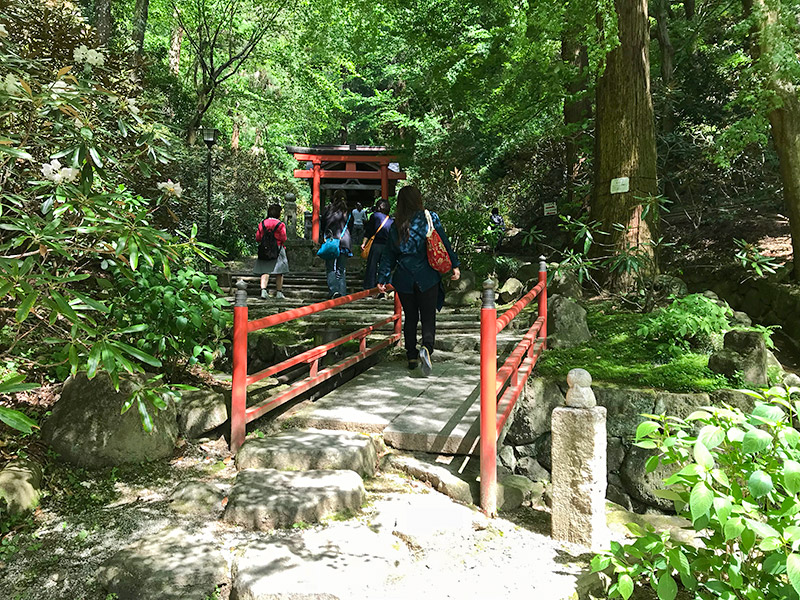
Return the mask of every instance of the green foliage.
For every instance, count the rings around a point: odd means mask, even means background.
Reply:
[[[169,336],[164,321],[134,321],[122,314],[133,303],[126,296],[144,272],[159,268],[164,279],[169,281],[173,267],[186,268],[187,256],[212,261],[212,247],[197,241],[196,230],[176,235],[154,224],[167,219],[172,207],[180,202],[180,186],[162,181],[157,171],[169,160],[171,137],[166,129],[149,118],[123,59],[90,48],[91,35],[82,18],[67,4],[25,0],[8,8],[1,18],[9,24],[9,37],[0,39],[0,59],[6,72],[0,97],[0,128],[7,137],[0,140],[0,169],[4,172],[0,189],[0,299],[0,321],[11,341],[3,351],[16,358],[20,372],[43,369],[74,373],[85,368],[91,377],[100,369],[108,371],[115,383],[122,372],[132,373],[163,364],[148,345],[153,336]],[[156,311],[153,307],[135,316],[151,319]],[[58,22],[58,38],[48,25]],[[141,189],[149,198],[133,192]],[[202,302],[211,296],[195,297]]]
[[[741,239],[734,239],[737,248],[736,257],[745,268],[752,271],[755,271],[758,276],[763,276],[764,272],[774,274],[779,265],[769,257],[762,255],[757,245],[749,243]]]
[[[726,304],[720,305],[715,301],[701,294],[692,294],[673,301],[668,307],[658,310],[641,325],[637,333],[645,338],[658,344],[657,351],[660,356],[676,356],[687,351],[710,351],[726,330],[730,328],[729,319],[734,311]]]
[[[555,377],[565,377],[569,370],[579,365],[588,370],[596,381],[651,387],[678,392],[709,391],[729,386],[729,382],[722,376],[710,372],[707,367],[708,355],[700,353],[686,352],[658,360],[657,356],[658,344],[639,335],[638,330],[649,318],[645,315],[624,311],[607,303],[594,303],[587,306],[587,324],[593,336],[590,340],[572,348],[550,349],[541,356],[537,364],[540,374]]]
[[[24,434],[30,434],[33,428],[38,428],[37,423],[20,411],[0,406],[0,420],[10,427]],[[0,379],[0,396],[34,389],[38,387],[36,384],[27,384],[23,383],[25,376],[16,374],[8,377],[4,377]]]
[[[121,326],[126,329],[134,328],[141,324],[147,324],[136,343],[137,348],[160,361],[168,375],[173,375],[176,370],[199,362],[210,366],[224,350],[221,340],[232,322],[232,315],[226,309],[228,304],[223,298],[215,276],[201,272],[189,267],[183,267],[166,278],[161,269],[144,267],[138,270],[131,281],[124,281],[125,289],[117,291],[116,300],[110,303],[111,312]]]
[[[673,501],[677,512],[691,521],[700,543],[687,544],[671,539],[668,533],[632,524],[627,525],[636,540],[630,544],[612,543],[610,550],[597,555],[592,561],[593,571],[613,568],[617,580],[609,588],[609,598],[630,598],[636,585],[649,585],[661,600],[674,600],[680,585],[686,592],[686,597],[698,600],[739,598],[754,599],[797,599],[800,588],[800,529],[797,525],[800,485],[800,435],[792,424],[800,409],[800,388],[775,387],[763,393],[747,392],[759,400],[750,414],[733,407],[705,407],[683,419],[665,415],[646,415],[652,420],[641,423],[637,430],[637,446],[659,452],[647,464],[647,471],[654,471],[660,462],[673,468],[674,473],[664,481],[666,488],[658,494]]]

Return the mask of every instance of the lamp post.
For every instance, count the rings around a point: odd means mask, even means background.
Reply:
[[[219,131],[215,128],[203,128],[202,130],[203,140],[207,146],[208,150],[207,159],[207,191],[206,216],[205,239],[206,243],[210,243],[210,220],[211,198],[211,148],[217,141]]]

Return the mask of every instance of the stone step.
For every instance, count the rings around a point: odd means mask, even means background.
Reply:
[[[347,431],[317,430],[291,430],[270,437],[250,439],[244,443],[236,456],[236,466],[238,470],[251,469],[275,469],[284,471],[319,470],[353,470],[362,476],[372,476],[375,472],[377,457],[375,446],[369,436]]]
[[[366,493],[362,479],[356,472],[348,470],[314,470],[290,472],[273,469],[248,469],[239,472],[235,482],[229,493],[227,506],[223,518],[227,522],[255,530],[268,531],[279,528],[285,528],[297,523],[318,523],[324,518],[343,511],[357,511],[365,501]]]

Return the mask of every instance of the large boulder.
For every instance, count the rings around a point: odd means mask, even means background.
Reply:
[[[503,285],[498,292],[498,299],[500,304],[506,304],[516,302],[523,294],[525,290],[523,284],[519,279],[511,277],[505,281]]]
[[[725,334],[722,350],[713,354],[709,358],[708,365],[710,370],[733,379],[740,372],[745,382],[755,386],[764,387],[768,386],[767,367],[767,351],[764,339],[760,332],[754,331],[732,330]]]
[[[548,348],[569,348],[589,340],[591,336],[586,321],[586,312],[582,307],[572,300],[563,296],[554,295],[548,302]]]
[[[551,273],[548,278],[548,293],[554,295],[559,295],[570,298],[581,298],[584,294],[576,272],[569,270],[565,270],[561,269]]]
[[[647,473],[645,466],[648,459],[655,455],[654,451],[632,446],[628,451],[620,469],[619,475],[627,493],[636,500],[647,505],[669,513],[674,513],[674,505],[672,501],[655,495],[655,491],[665,488],[663,481],[674,473],[677,469],[674,465],[668,466],[661,464],[651,473]]]
[[[480,306],[481,302],[481,293],[476,290],[461,291],[457,290],[451,290],[446,293],[444,302],[446,306],[458,307]]]
[[[139,540],[125,547],[101,565],[96,574],[99,583],[119,600],[204,600],[211,597],[219,586],[227,584],[229,580],[228,564],[220,549],[220,542],[214,538],[213,528],[208,527],[199,530],[173,526]]]
[[[657,395],[656,391],[651,389],[622,388],[611,384],[595,384],[593,388],[598,404],[607,408],[607,426],[608,436],[613,437],[628,438],[634,435],[639,424],[646,419],[641,414],[653,414]]]
[[[565,399],[557,383],[553,380],[541,378],[530,378],[526,384],[525,394],[518,400],[513,419],[506,435],[505,443],[514,446],[519,446],[531,444],[543,434],[550,431],[550,421],[553,408],[564,405]]]
[[[460,278],[457,280],[447,279],[447,289],[451,291],[464,292],[475,291],[477,288],[477,279],[475,273],[465,269],[460,269]]]
[[[191,439],[198,438],[228,421],[228,413],[227,402],[224,394],[208,389],[200,389],[198,390],[184,391],[181,395],[181,400],[176,409],[180,434],[185,437]]]
[[[161,410],[147,406],[154,425],[150,434],[143,429],[138,410],[135,406],[121,415],[121,408],[135,390],[147,384],[143,374],[121,378],[119,391],[115,390],[108,373],[101,373],[89,380],[84,372],[65,381],[61,397],[54,406],[52,414],[42,426],[42,438],[68,462],[85,467],[100,467],[156,460],[170,456],[173,451],[178,432],[175,406],[171,401],[167,401],[167,409]]]
[[[40,499],[43,475],[42,467],[38,462],[25,458],[18,458],[8,463],[0,473],[0,507],[5,501],[6,509],[10,514],[20,514],[34,509],[38,504]]]

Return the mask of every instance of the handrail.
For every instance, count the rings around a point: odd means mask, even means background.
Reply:
[[[481,313],[481,364],[480,368],[481,386],[480,449],[480,501],[483,511],[490,516],[497,515],[497,440],[522,391],[542,351],[546,348],[547,328],[547,275],[545,257],[540,256],[538,283],[498,319],[495,303],[495,282],[489,279],[484,284],[483,299]],[[538,316],[500,368],[497,368],[497,336],[534,298],[538,298]]]
[[[377,287],[337,298],[286,311],[251,321],[248,320],[247,283],[241,279],[237,284],[234,308],[233,341],[233,370],[231,416],[231,449],[235,454],[244,442],[247,423],[303,393],[340,372],[399,341],[401,337],[401,317],[402,313],[399,297],[395,294],[393,314],[351,333],[305,351],[251,375],[247,375],[247,334],[362,299],[382,292]],[[300,364],[309,364],[309,375],[280,393],[256,406],[247,408],[247,386],[275,374]],[[319,362],[330,350],[354,339],[360,340],[359,352],[334,365],[319,371]],[[370,349],[366,347],[367,336],[374,331],[390,323],[394,323],[393,333]]]

